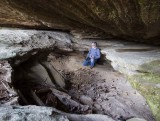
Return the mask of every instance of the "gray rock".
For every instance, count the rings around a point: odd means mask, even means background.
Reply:
[[[53,108],[47,107],[35,106],[31,105],[29,106],[7,106],[3,107],[3,105],[0,109],[0,120],[3,121],[114,121],[113,119],[106,115],[94,114],[83,115],[71,114],[61,112]]]
[[[147,121],[145,119],[137,118],[133,118],[128,120],[126,121]]]
[[[97,109],[101,109],[101,105],[97,104],[94,104],[94,107]]]
[[[47,49],[45,50],[54,48],[55,44],[61,49],[69,51],[73,50],[69,48],[69,44],[71,43],[71,36],[68,34],[64,32],[56,32],[46,31],[28,30],[12,29],[6,28],[4,29],[0,29],[0,60],[5,59],[6,59],[18,56],[23,56],[29,53],[30,51],[30,55],[32,55],[36,54],[39,50],[45,49]]]
[[[44,107],[32,106],[23,106],[25,107],[18,106],[14,107],[8,106],[5,107],[1,107],[0,110],[0,120],[3,121],[69,121],[67,117],[66,116],[58,115],[52,115],[53,109],[48,107]]]
[[[155,60],[160,60],[160,53],[159,49],[153,46],[144,45],[140,44],[128,43],[121,43],[114,41],[116,42],[109,42],[111,47],[107,47],[103,49],[102,48],[102,53],[105,54],[107,59],[111,61],[111,65],[112,65],[114,69],[122,73],[129,75],[137,74],[137,70],[139,70],[139,67],[144,64]]]
[[[78,115],[72,114],[67,116],[70,121],[115,121],[113,119],[106,115],[94,114],[82,115]]]
[[[80,102],[87,105],[92,105],[93,103],[93,102],[92,98],[88,97],[89,96],[82,95],[80,98]]]

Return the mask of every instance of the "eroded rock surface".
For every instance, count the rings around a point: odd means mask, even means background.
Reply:
[[[43,121],[41,120],[50,121],[69,121],[67,117],[60,115],[53,115],[53,111],[55,111],[51,108],[44,107],[32,106],[21,107],[19,106],[10,106],[6,107],[1,107],[0,110],[0,120],[3,121],[18,121],[16,120],[24,121],[28,120],[29,121]]]
[[[0,32],[0,55],[1,55],[0,59],[7,59],[17,57],[22,57],[23,55],[27,55],[27,56],[36,54],[39,51],[51,50],[52,49],[56,46],[58,45],[59,48],[63,48],[63,49],[67,48],[69,52],[69,49],[71,48],[67,47],[67,43],[71,43],[71,36],[68,34],[61,32],[55,32],[43,31],[29,30],[11,29],[1,29]]]
[[[67,30],[71,31],[74,35],[78,37],[89,38],[101,37],[112,38],[123,38],[127,39],[134,40],[138,39],[138,41],[149,42],[157,44],[159,43],[160,31],[160,0],[129,0],[131,1],[125,0],[122,1],[118,0],[74,0],[66,1],[58,0],[54,1],[36,0],[13,0],[15,1],[7,0],[1,0],[0,5],[0,20],[1,26],[15,26],[37,28],[43,28],[56,29]]]
[[[43,121],[41,120],[50,121],[114,121],[114,120],[105,115],[95,114],[82,115],[70,114],[61,112],[54,108],[46,107],[35,106],[31,105],[33,106],[13,106],[3,107],[3,105],[0,109],[0,119],[4,121],[18,121],[16,120],[24,121],[28,120],[29,121]]]

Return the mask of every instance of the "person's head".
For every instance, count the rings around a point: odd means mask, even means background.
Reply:
[[[92,42],[92,48],[97,48],[97,42]]]

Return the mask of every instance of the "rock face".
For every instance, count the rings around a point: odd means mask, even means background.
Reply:
[[[54,116],[52,115],[53,109],[51,108],[42,107],[34,106],[19,107],[17,106],[18,107],[13,106],[15,107],[9,106],[11,107],[1,107],[0,110],[1,111],[0,114],[0,120],[3,121],[27,121],[25,120],[32,121],[43,121],[41,120],[50,121],[69,121],[67,117],[58,115],[54,115]]]
[[[114,38],[122,38],[127,39],[154,43],[158,44],[160,36],[160,1],[158,0],[125,0],[122,1],[118,0],[74,0],[66,1],[58,0],[54,1],[38,0],[13,0],[15,1],[7,0],[0,0],[0,20],[1,26],[26,27],[36,28],[43,29],[58,29],[71,31],[71,33],[78,37],[89,38],[99,37]]]
[[[64,50],[67,49],[68,51],[73,50],[68,47],[67,48],[67,43],[70,44],[71,42],[71,36],[68,34],[61,32],[51,32],[45,31],[27,30],[19,30],[15,29],[11,30],[7,29],[1,29],[0,32],[0,56],[1,54],[0,60],[5,59],[7,59],[17,57],[19,56],[20,57],[27,54],[29,51],[29,55],[33,55],[37,53],[38,51],[51,50],[58,46],[59,48]]]
[[[84,115],[80,115],[64,113],[57,110],[53,108],[47,107],[35,106],[31,105],[33,106],[11,106],[3,107],[3,105],[0,109],[0,120],[3,121],[27,121],[25,120],[30,121],[114,121],[114,120],[105,115],[92,114]]]

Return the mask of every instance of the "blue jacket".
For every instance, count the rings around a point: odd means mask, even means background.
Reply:
[[[94,49],[92,48],[91,48],[88,53],[87,55],[87,59],[88,57],[91,58],[91,56],[94,56],[94,59],[99,59],[101,55],[100,50],[99,48]]]

